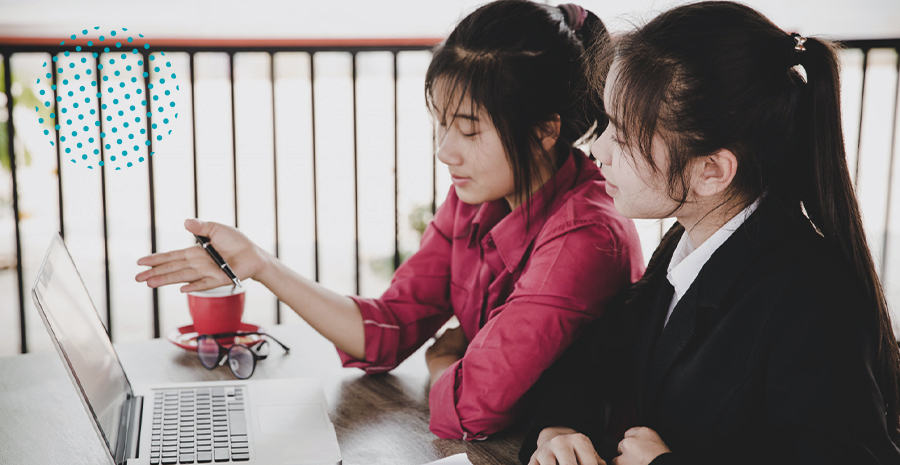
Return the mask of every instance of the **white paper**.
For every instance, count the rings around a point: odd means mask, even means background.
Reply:
[[[441,459],[437,461],[431,462],[424,465],[472,465],[467,456],[466,453],[462,453]]]

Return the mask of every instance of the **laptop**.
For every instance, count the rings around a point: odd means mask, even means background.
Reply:
[[[52,240],[32,289],[33,299],[87,413],[112,465],[158,465],[207,463],[216,464],[229,463],[278,465],[311,464],[341,464],[341,456],[333,424],[329,420],[323,389],[316,379],[237,380],[154,385],[135,391],[130,382],[61,236],[57,233]]]

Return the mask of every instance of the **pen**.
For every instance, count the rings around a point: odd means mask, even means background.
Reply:
[[[211,257],[214,261],[226,274],[230,279],[234,282],[235,286],[242,287],[240,280],[225,261],[218,253],[210,243],[210,239],[205,236],[199,236],[195,234],[195,237],[202,247]]]

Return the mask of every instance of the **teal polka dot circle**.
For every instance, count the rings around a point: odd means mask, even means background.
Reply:
[[[37,79],[35,90],[42,104],[34,106],[42,132],[50,144],[70,156],[71,163],[93,169],[106,167],[117,170],[139,165],[158,151],[172,133],[172,124],[178,119],[176,95],[180,89],[177,83],[177,64],[163,52],[153,52],[149,39],[126,28],[106,29],[91,26],[59,42],[68,48],[45,62],[43,66],[47,72]],[[116,133],[115,143],[108,142],[107,133]],[[121,153],[113,154],[115,145]]]

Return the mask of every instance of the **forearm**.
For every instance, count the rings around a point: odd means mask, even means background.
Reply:
[[[359,307],[352,299],[329,290],[315,282],[305,278],[289,268],[282,262],[270,254],[263,252],[266,264],[254,278],[264,285],[322,335],[332,342],[339,349],[360,360],[365,360],[365,338],[363,321]]]

